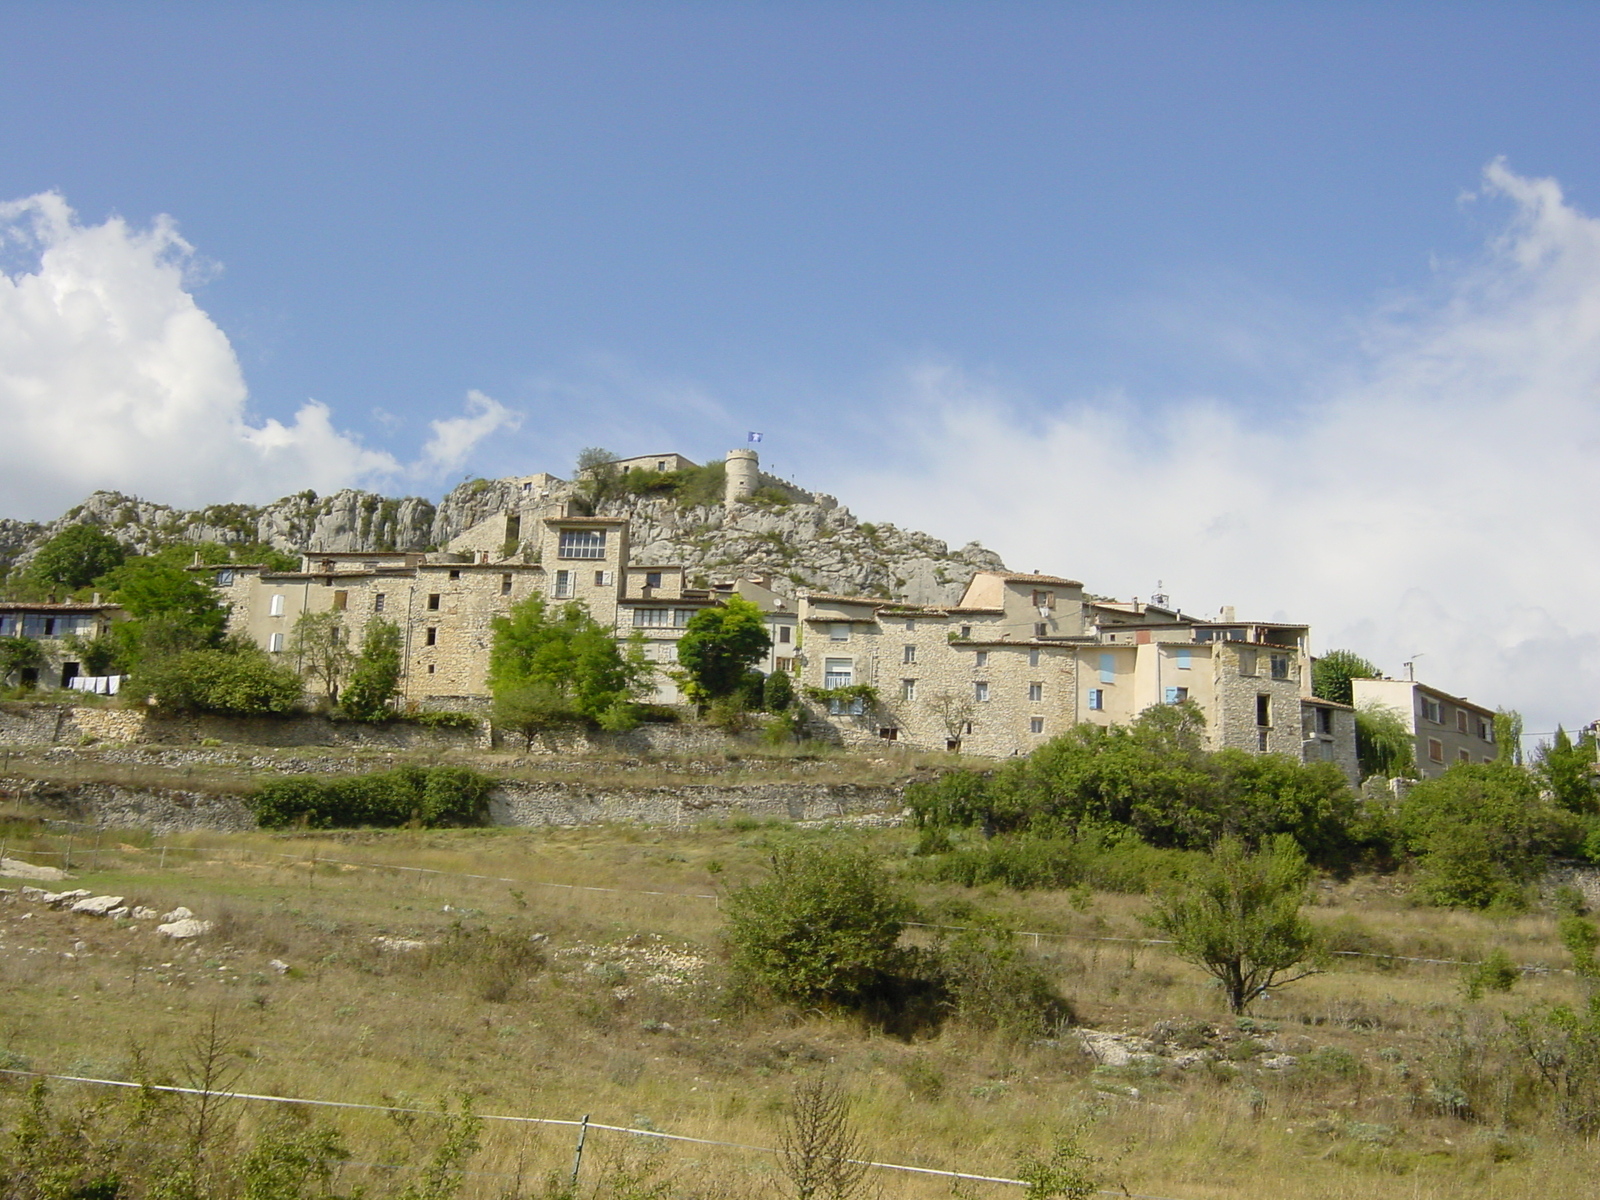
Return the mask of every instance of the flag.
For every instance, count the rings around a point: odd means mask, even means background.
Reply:
[[[753,443],[758,443],[762,441],[763,435],[761,432],[750,431],[748,434],[748,442]]]

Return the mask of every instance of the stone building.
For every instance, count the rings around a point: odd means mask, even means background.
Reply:
[[[90,603],[21,602],[0,602],[0,637],[21,637],[35,641],[41,653],[40,665],[23,668],[14,675],[19,686],[90,690],[115,691],[115,685],[108,682],[104,687],[84,687],[89,681],[75,648],[78,642],[91,640],[107,633],[114,622],[125,619],[126,614],[120,606],[102,603],[97,598]],[[12,679],[3,679],[0,685],[10,684]]]
[[[1417,768],[1424,778],[1435,778],[1455,763],[1486,763],[1495,761],[1500,751],[1495,739],[1494,710],[1412,680],[1383,679],[1352,679],[1353,698],[1358,707],[1373,704],[1392,709],[1402,718],[1414,739],[1414,755]]]
[[[874,598],[802,594],[800,682],[817,700],[818,713],[847,741],[889,740],[925,749],[950,749],[996,757],[1026,753],[1077,724],[1126,724],[1152,705],[1193,701],[1206,717],[1208,745],[1335,762],[1353,781],[1356,774],[1353,709],[1311,698],[1307,626],[1262,623],[1199,621],[1167,608],[1152,612],[1086,600],[1080,583],[1060,576],[978,571],[958,606],[911,606]]]

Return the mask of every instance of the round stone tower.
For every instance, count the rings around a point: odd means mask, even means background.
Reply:
[[[726,456],[725,504],[732,505],[736,503],[748,501],[758,487],[759,459],[756,451],[749,449],[729,450]]]

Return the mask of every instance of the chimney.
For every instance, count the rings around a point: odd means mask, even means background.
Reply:
[[[1235,607],[1231,605],[1221,607],[1220,621],[1233,623],[1236,619],[1236,611]]]

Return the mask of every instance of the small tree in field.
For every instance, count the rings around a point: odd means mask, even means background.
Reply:
[[[1176,954],[1212,974],[1223,986],[1231,1012],[1240,1013],[1266,992],[1317,972],[1318,938],[1300,912],[1309,878],[1309,865],[1291,837],[1280,836],[1254,855],[1238,839],[1224,838],[1217,844],[1209,863],[1193,871],[1185,885],[1157,899],[1147,922],[1153,930],[1172,940]]]

